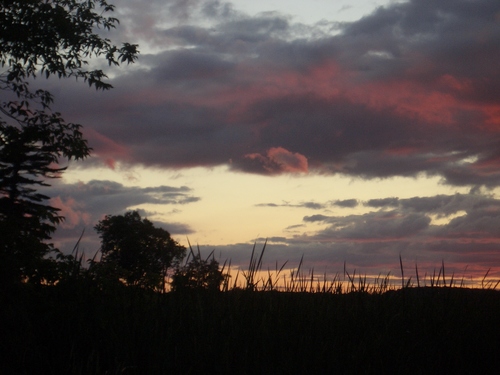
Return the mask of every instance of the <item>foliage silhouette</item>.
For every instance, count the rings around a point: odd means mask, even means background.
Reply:
[[[102,243],[101,248],[102,256],[99,262],[91,261],[91,271],[97,278],[109,283],[121,281],[128,285],[135,285],[143,288],[164,291],[168,269],[177,265],[185,257],[186,249],[171,238],[170,233],[161,228],[154,227],[152,222],[147,219],[142,219],[137,211],[132,211],[121,215],[108,215],[94,227],[100,236]]]
[[[49,197],[39,193],[31,186],[48,186],[42,181],[35,178],[39,175],[54,178],[61,169],[51,167],[52,159],[44,150],[45,146],[39,146],[35,144],[37,140],[36,129],[30,127],[23,132],[19,129],[0,125],[0,130],[2,134],[2,141],[0,149],[0,192],[4,194],[0,199],[0,233],[2,233],[2,277],[9,280],[26,278],[31,281],[40,278],[41,262],[49,262],[43,259],[45,255],[53,250],[52,245],[41,241],[49,240],[52,232],[56,229],[55,225],[62,221],[62,217],[58,215],[58,209],[43,204]],[[30,173],[21,173],[28,170]]]
[[[497,316],[500,306],[500,291],[462,288],[446,279],[432,287],[402,287],[398,278],[383,293],[378,286],[365,288],[368,292],[350,289],[355,271],[344,277],[345,287],[325,289],[319,285],[310,292],[295,288],[284,290],[244,290],[236,288],[222,293],[157,293],[137,288],[123,287],[112,289],[95,288],[92,284],[59,284],[47,287],[20,285],[0,293],[0,320],[7,323],[1,327],[0,351],[3,355],[2,371],[9,374],[204,374],[208,373],[227,374],[291,374],[295,373],[374,374],[384,373],[405,374],[439,373],[474,374],[480,369],[482,374],[496,374],[500,365],[500,324]]]
[[[206,259],[202,259],[199,248],[196,254],[193,251],[192,247],[190,247],[190,252],[184,265],[177,267],[172,277],[171,285],[172,291],[176,292],[190,290],[200,290],[219,291],[222,284],[229,275],[225,275],[219,266],[219,262],[214,259],[213,250]]]
[[[63,218],[58,214],[59,210],[47,204],[48,196],[35,192],[39,186],[50,186],[43,180],[57,177],[66,169],[57,165],[61,159],[83,159],[89,156],[91,150],[81,132],[81,125],[65,122],[60,113],[53,112],[50,107],[54,99],[51,93],[45,90],[30,88],[37,77],[79,78],[99,90],[106,90],[112,87],[106,80],[106,74],[100,69],[88,70],[89,58],[104,57],[110,66],[126,62],[131,64],[137,59],[137,45],[125,43],[119,48],[95,32],[96,27],[109,31],[117,25],[118,19],[103,15],[115,9],[105,1],[57,0],[46,1],[34,0],[2,0],[0,4],[0,66],[7,69],[0,74],[0,88],[2,95],[0,106],[0,258],[2,281],[6,282],[43,280],[41,270],[45,268],[46,256],[55,250],[51,244],[45,243]]]

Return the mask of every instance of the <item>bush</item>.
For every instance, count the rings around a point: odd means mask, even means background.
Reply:
[[[219,269],[219,262],[214,259],[213,252],[205,260],[201,258],[199,248],[197,254],[194,254],[193,250],[191,249],[185,264],[176,268],[171,283],[172,291],[193,290],[201,290],[220,291],[220,288],[223,282],[228,275],[223,274],[223,271]]]

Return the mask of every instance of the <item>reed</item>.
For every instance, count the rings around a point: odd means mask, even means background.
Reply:
[[[434,268],[431,274],[426,271],[423,276],[416,261],[414,267],[414,275],[406,275],[405,268],[401,255],[399,255],[400,278],[393,277],[390,271],[384,275],[380,273],[375,276],[360,273],[355,269],[349,270],[346,262],[344,262],[342,276],[336,273],[329,277],[326,271],[320,276],[316,275],[314,267],[308,270],[304,270],[305,258],[303,254],[296,267],[286,268],[289,264],[288,260],[280,265],[276,261],[273,271],[269,268],[263,272],[264,257],[267,244],[266,241],[259,253],[255,243],[252,248],[248,269],[237,271],[232,286],[227,283],[221,290],[229,291],[235,288],[261,292],[270,291],[342,294],[356,292],[375,294],[381,294],[390,290],[427,287],[434,288],[438,287],[461,288],[475,287],[482,289],[491,289],[496,290],[500,284],[500,280],[488,278],[490,270],[474,285],[466,282],[466,266],[460,281],[456,278],[454,270],[450,275],[447,271],[443,260],[438,269]],[[243,284],[238,283],[240,273],[243,277]],[[230,260],[224,263],[232,264]]]
[[[422,272],[417,265],[406,268],[399,257],[400,276],[382,273],[372,276],[351,268],[344,262],[343,272],[318,274],[313,267],[307,271],[304,255],[295,268],[286,262],[267,269],[263,267],[267,242],[259,251],[254,243],[247,270],[234,270],[230,259],[221,263],[222,273],[235,273],[234,278],[223,280],[220,293],[198,290],[181,293],[160,293],[117,284],[107,288],[87,282],[64,283],[34,288],[25,284],[15,290],[0,293],[0,320],[7,323],[1,329],[0,351],[3,355],[2,372],[16,374],[166,374],[238,373],[247,374],[334,373],[338,374],[417,373],[478,373],[496,373],[499,367],[500,303],[499,281],[491,277],[488,270],[475,289],[467,288],[466,268],[460,280],[442,263],[430,273]],[[85,274],[79,273],[79,280],[85,280]]]

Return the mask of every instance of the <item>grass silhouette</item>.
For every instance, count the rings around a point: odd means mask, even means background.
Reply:
[[[21,285],[0,293],[0,318],[2,322],[0,348],[3,358],[1,373],[10,374],[235,374],[282,374],[307,373],[332,374],[429,373],[482,374],[497,373],[500,363],[500,323],[498,317],[500,302],[499,282],[490,280],[487,272],[478,288],[465,288],[466,280],[448,274],[443,264],[431,274],[422,276],[415,265],[415,277],[406,274],[400,257],[401,278],[386,274],[370,279],[344,266],[343,272],[328,280],[326,274],[316,278],[313,270],[303,271],[303,260],[287,275],[283,264],[271,270],[262,270],[265,244],[260,252],[253,247],[247,271],[237,271],[233,280],[226,279],[219,292],[196,290],[179,293],[157,293],[118,284],[105,288],[96,286],[91,279],[81,276],[72,282],[48,286]],[[231,265],[227,262],[222,267],[229,273]]]

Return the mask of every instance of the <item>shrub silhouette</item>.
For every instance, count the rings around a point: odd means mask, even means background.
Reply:
[[[213,250],[206,259],[202,259],[199,249],[195,255],[191,247],[186,263],[182,266],[178,266],[173,274],[171,283],[172,291],[201,290],[219,291],[222,283],[228,275],[223,274],[223,271],[219,269],[219,262],[214,259]]]

